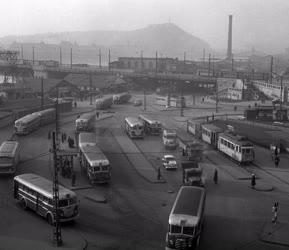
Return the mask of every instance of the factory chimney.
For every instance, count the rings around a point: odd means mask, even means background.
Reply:
[[[233,56],[232,53],[232,15],[229,15],[229,23],[228,38],[227,56],[227,59],[230,60],[231,60]]]

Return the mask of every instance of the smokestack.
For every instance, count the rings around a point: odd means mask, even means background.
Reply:
[[[227,56],[227,59],[232,59],[232,15],[229,15],[229,23],[228,38]]]

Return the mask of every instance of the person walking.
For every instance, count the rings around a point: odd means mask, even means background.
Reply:
[[[277,202],[275,202],[272,208],[272,223],[276,224],[277,223],[278,211],[279,203]]]
[[[74,187],[76,183],[76,175],[74,171],[72,172],[72,176],[71,183],[72,187]]]
[[[276,156],[275,159],[275,166],[277,169],[280,161],[280,160],[279,156]]]
[[[215,184],[218,184],[218,172],[216,168],[214,172],[213,180]]]
[[[157,174],[157,180],[160,180],[161,178],[161,174],[160,167],[158,167]]]
[[[256,185],[256,179],[255,174],[252,174],[251,179],[251,188],[254,189]]]

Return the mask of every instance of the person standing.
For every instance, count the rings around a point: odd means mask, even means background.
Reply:
[[[161,178],[161,174],[160,167],[158,167],[157,174],[157,180],[160,180]]]
[[[279,156],[276,156],[275,159],[275,166],[277,169],[280,161],[280,160]]]
[[[214,172],[213,180],[215,184],[218,184],[218,172],[216,168]]]
[[[252,174],[251,181],[251,188],[253,188],[254,189],[256,185],[256,179],[255,174]]]
[[[72,184],[71,182],[72,187],[74,187],[76,183],[76,175],[74,171],[72,173],[72,180],[71,178]]]

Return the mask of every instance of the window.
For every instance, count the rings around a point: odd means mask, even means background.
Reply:
[[[194,229],[196,228],[192,227],[183,227],[183,234],[192,235],[194,235]]]
[[[247,154],[251,153],[250,152],[250,148],[247,148],[246,151]]]
[[[181,231],[182,227],[174,225],[171,225],[171,233],[181,233]]]
[[[65,200],[59,200],[59,207],[64,207],[69,205],[69,201],[67,199]]]

